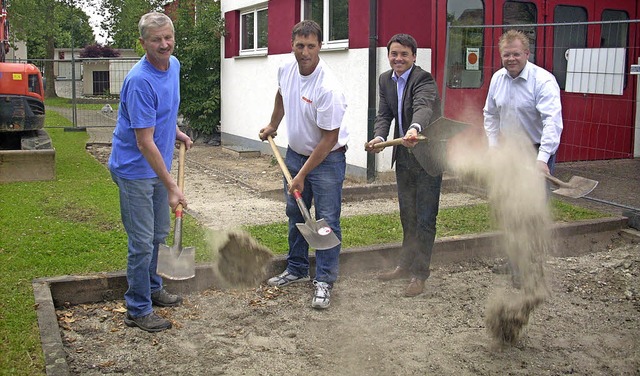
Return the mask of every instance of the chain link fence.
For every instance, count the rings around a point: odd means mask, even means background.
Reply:
[[[48,103],[46,111],[55,111],[72,122],[74,128],[82,129],[89,127],[115,127],[116,115],[120,92],[124,78],[139,58],[78,58],[64,59],[64,52],[58,52],[60,59],[29,59],[29,63],[36,65],[43,74],[46,88],[47,80],[54,80],[55,93],[60,98],[65,98],[69,101],[52,101],[53,105]],[[52,67],[53,72],[47,72],[47,67]]]
[[[638,76],[633,70],[640,62],[640,47],[636,38],[640,20],[619,19],[622,15],[609,15],[614,20],[595,22],[570,22],[541,24],[533,23],[523,24],[483,25],[481,21],[467,19],[450,25],[448,29],[443,98],[445,105],[459,113],[467,108],[474,113],[476,123],[481,123],[482,108],[492,74],[502,67],[498,43],[499,36],[508,29],[517,29],[528,35],[531,44],[529,61],[546,69],[554,75],[561,90],[564,127],[558,157],[558,161],[594,160],[624,158],[631,158],[640,152],[640,120],[638,114]],[[569,19],[575,18],[575,14],[569,13],[565,16]]]

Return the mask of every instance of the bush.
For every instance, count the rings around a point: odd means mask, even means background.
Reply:
[[[224,33],[224,21],[222,20],[219,2],[198,2],[197,17],[193,16],[194,0],[186,0],[179,3],[176,20],[173,22],[176,30],[176,43],[175,54],[181,63],[181,101],[180,112],[193,132],[198,134],[211,135],[217,131],[217,126],[220,122],[220,40]]]

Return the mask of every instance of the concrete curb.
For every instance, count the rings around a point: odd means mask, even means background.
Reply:
[[[34,290],[35,304],[46,368],[46,374],[51,376],[68,375],[69,369],[57,319],[55,308],[67,304],[71,305],[121,299],[127,287],[125,271],[79,276],[63,276],[34,279],[32,285]],[[601,219],[555,224],[552,231],[558,243],[550,256],[575,256],[595,251],[618,240],[629,241],[629,235],[625,232],[628,225],[628,217],[610,217]],[[496,246],[501,236],[498,232],[458,236],[436,239],[433,252],[432,264],[444,264],[477,258],[502,257]],[[379,270],[393,266],[395,254],[400,248],[400,243],[346,249],[342,251],[340,257],[341,275],[357,272]],[[184,294],[202,291],[215,286],[218,283],[211,264],[197,265],[196,275],[193,279],[182,281],[165,280],[166,286],[173,292]],[[274,259],[270,266],[271,272],[280,273],[286,266],[286,258],[281,256]],[[315,258],[311,255],[312,271]]]

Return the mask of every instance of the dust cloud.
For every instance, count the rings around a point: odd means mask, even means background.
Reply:
[[[528,323],[531,312],[546,300],[549,294],[543,268],[545,254],[549,251],[552,244],[550,229],[551,222],[545,178],[536,170],[536,152],[531,143],[525,136],[512,133],[506,138],[502,140],[499,147],[490,148],[469,137],[472,133],[451,141],[448,152],[450,168],[461,179],[485,188],[493,219],[497,228],[503,233],[499,246],[508,259],[515,282],[520,285],[520,292],[511,292],[507,290],[496,291],[488,300],[485,313],[485,324],[490,335],[502,345],[509,344],[516,344],[523,330]]]
[[[214,270],[216,275],[221,279],[218,283],[218,287],[225,288],[232,288],[255,287],[260,285],[260,283],[266,279],[269,266],[274,256],[270,249],[262,245],[250,236],[247,232],[239,230],[225,232],[217,232],[217,236],[208,236],[207,239],[214,262]]]

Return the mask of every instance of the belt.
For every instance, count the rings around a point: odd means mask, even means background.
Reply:
[[[333,151],[334,152],[341,152],[345,153],[347,150],[347,146],[345,145]]]

